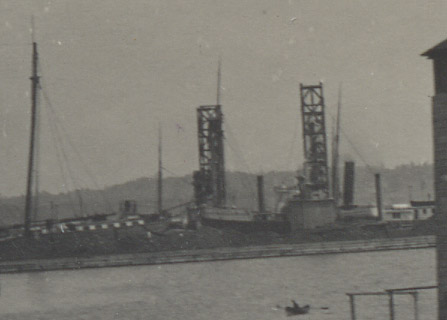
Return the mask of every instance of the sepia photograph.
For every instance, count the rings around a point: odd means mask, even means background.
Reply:
[[[179,319],[184,320],[285,319],[346,320],[386,319],[447,320],[447,33],[445,29],[447,3],[441,0],[275,0],[93,0],[0,0],[0,319],[13,320]]]

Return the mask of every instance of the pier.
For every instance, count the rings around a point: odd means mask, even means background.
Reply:
[[[431,236],[352,241],[340,241],[311,243],[292,245],[275,245],[229,248],[190,250],[150,253],[127,254],[108,256],[98,256],[86,258],[68,258],[37,260],[24,260],[5,262],[0,262],[0,273],[35,272],[68,269],[94,268],[127,266],[184,263],[228,260],[285,257],[328,254],[352,253],[374,251],[433,248],[436,243],[436,238]]]

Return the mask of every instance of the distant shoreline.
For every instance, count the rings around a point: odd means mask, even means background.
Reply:
[[[416,237],[377,239],[349,241],[337,241],[295,244],[284,244],[230,248],[186,250],[144,253],[126,254],[77,258],[62,258],[39,260],[27,260],[0,262],[0,273],[37,272],[59,270],[75,270],[87,268],[96,268],[125,266],[148,265],[215,261],[244,259],[268,258],[345,253],[353,253],[374,251],[418,249],[436,247],[436,236],[418,236]]]

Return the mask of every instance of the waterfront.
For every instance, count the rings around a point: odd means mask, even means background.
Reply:
[[[2,319],[164,319],[278,319],[286,317],[282,310],[277,310],[276,305],[290,305],[290,299],[296,299],[299,303],[311,305],[311,312],[301,319],[347,319],[349,315],[349,304],[345,292],[366,291],[379,291],[388,288],[431,285],[436,281],[434,249],[406,250],[275,258],[128,267],[14,274],[1,275],[0,315]],[[386,318],[387,300],[383,297],[359,298],[358,309],[358,319],[369,319]],[[436,319],[436,291],[420,293],[420,319]],[[410,297],[397,297],[396,319],[411,318],[412,306]]]

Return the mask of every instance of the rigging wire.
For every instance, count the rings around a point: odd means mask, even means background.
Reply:
[[[292,157],[294,149],[294,146],[296,146],[296,142],[298,141],[298,127],[299,119],[296,119],[296,121],[294,121],[294,131],[292,141],[291,139],[289,150],[287,155],[285,159],[286,159],[286,169],[287,171],[289,167],[290,169],[291,164],[293,161],[293,157]],[[281,185],[285,183],[289,178],[288,177],[284,177],[281,181]],[[298,171],[298,167],[297,165],[297,169]]]
[[[68,181],[63,164],[61,147],[59,142],[57,140],[60,138],[56,138],[57,134],[56,132],[56,128],[54,128],[54,122],[51,120],[49,120],[49,126],[51,135],[54,141],[55,141],[54,146],[56,153],[57,161],[62,178],[64,182],[62,185],[66,194],[67,194],[71,210],[75,217],[77,215],[71,193],[69,193],[67,182],[68,184]],[[47,116],[50,117],[49,113]]]
[[[229,139],[225,139],[225,135],[224,138],[227,142],[227,144],[232,151],[233,151],[236,158],[241,161],[242,165],[244,166],[248,173],[252,174],[252,171],[249,166],[247,161],[245,159],[241,150],[238,145],[237,140],[232,133],[232,130],[228,122],[225,122],[226,132]]]
[[[94,176],[85,163],[79,151],[74,144],[71,139],[64,127],[60,125],[60,118],[57,113],[50,100],[48,95],[44,89],[42,83],[41,85],[43,96],[53,116],[53,120],[57,131],[62,133],[65,137],[65,139],[75,153],[83,168],[86,173],[97,190],[99,190],[102,198],[108,208],[109,211],[113,211],[110,202],[106,198]],[[83,204],[80,189],[76,184],[73,178],[72,178],[74,187],[75,185],[77,195],[80,201],[81,208]],[[67,170],[69,170],[71,176],[73,177],[70,167],[68,165],[68,156],[67,158],[64,151],[63,153],[65,158],[67,162]]]
[[[57,125],[52,113],[47,113],[50,131],[50,132],[54,141],[55,141],[54,145],[58,162],[59,168],[61,172],[62,177],[65,182],[63,186],[69,198],[70,206],[73,212],[74,216],[78,215],[75,210],[75,206],[72,198],[72,194],[68,191],[69,185],[67,184],[71,183],[76,190],[77,187],[74,178],[73,174],[68,165],[68,158],[63,148],[63,144],[62,139],[58,131]],[[46,94],[42,91],[43,95],[46,101]],[[79,195],[77,195],[78,199],[79,201]],[[64,174],[67,173],[68,177]],[[63,166],[65,162],[65,167]]]
[[[62,152],[60,149],[59,142],[56,142],[54,145],[56,151],[57,161],[62,178],[64,182],[62,185],[63,188],[68,197],[70,208],[74,216],[77,216],[77,212],[75,209],[75,205],[74,201],[72,197],[72,193],[69,192],[68,180],[63,164],[64,162],[62,158]],[[55,130],[53,126],[50,126],[50,130],[52,137],[54,141],[57,141]]]
[[[349,137],[342,127],[340,127],[340,130],[342,134],[346,140],[350,145],[359,158],[365,165],[368,171],[372,174],[376,173],[372,170],[372,167],[365,159],[362,155],[361,153]],[[331,117],[334,122],[335,120],[335,118],[332,114]]]
[[[164,167],[162,167],[162,171],[163,170],[175,176],[180,177],[182,176]],[[189,182],[182,179],[181,181],[185,184],[188,184],[186,185],[191,186],[192,182],[193,181],[189,181]]]
[[[229,139],[225,139],[227,143],[225,144],[232,150],[235,157],[239,159],[239,160],[245,168],[248,174],[253,175],[254,175],[243,155],[237,141],[232,133],[232,131],[228,122],[225,122],[225,130]],[[253,185],[252,184],[248,184],[246,180],[245,179],[241,179],[241,183],[246,190],[248,190],[251,195],[251,198],[256,198],[256,191]]]

